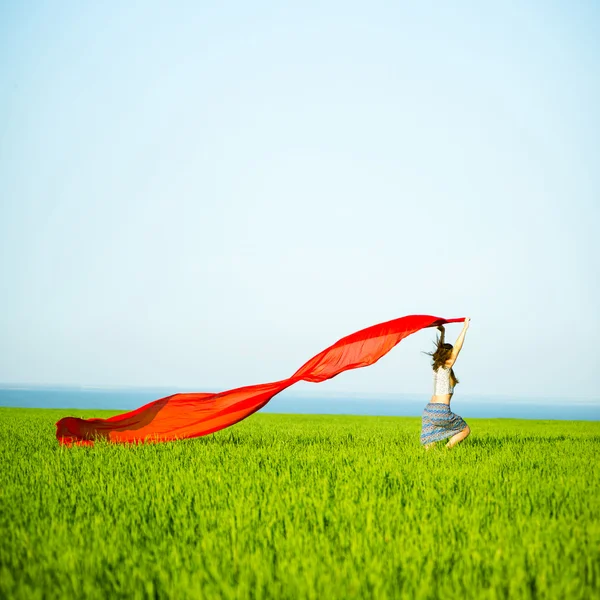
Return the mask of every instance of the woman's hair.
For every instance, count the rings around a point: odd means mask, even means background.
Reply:
[[[436,340],[436,349],[432,352],[423,352],[431,356],[432,356],[432,366],[434,371],[444,365],[451,355],[453,347],[451,344],[444,342],[444,333],[442,330],[441,336],[438,336]],[[450,370],[450,380],[453,387],[460,382],[456,377],[452,367]]]

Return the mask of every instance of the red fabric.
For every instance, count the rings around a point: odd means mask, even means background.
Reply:
[[[277,394],[298,381],[320,382],[334,377],[344,371],[370,365],[376,362],[404,338],[421,329],[447,323],[464,321],[464,318],[447,319],[426,315],[410,315],[369,327],[343,338],[308,361],[290,378],[271,383],[248,386],[218,393],[178,393],[152,402],[132,411],[105,419],[86,419],[67,417],[57,421],[57,438],[61,444],[93,445],[94,440],[101,439],[116,443],[141,442],[159,442],[203,436],[235,424],[263,407]]]

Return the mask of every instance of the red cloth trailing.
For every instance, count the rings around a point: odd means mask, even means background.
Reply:
[[[147,442],[161,442],[202,436],[230,426],[244,419],[266,405],[274,396],[298,381],[320,382],[334,377],[344,371],[372,365],[387,353],[405,337],[421,329],[447,323],[464,321],[464,318],[446,319],[428,315],[410,315],[369,327],[343,338],[308,361],[292,377],[276,382],[242,387],[218,393],[178,393],[152,402],[132,411],[105,419],[86,419],[67,417],[57,421],[57,438],[61,444],[91,445],[100,439],[116,443]]]

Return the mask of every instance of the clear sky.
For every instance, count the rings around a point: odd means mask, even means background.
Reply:
[[[23,2],[4,0],[0,12],[0,382],[14,382],[183,387],[195,392],[279,380],[337,339],[369,325],[410,314],[473,318],[464,348],[455,368],[461,393],[599,397],[600,289],[600,9],[597,2],[260,2]],[[436,330],[424,330],[408,338],[373,367],[349,372],[319,386],[320,391],[431,393],[430,351]],[[451,343],[462,325],[447,326]]]

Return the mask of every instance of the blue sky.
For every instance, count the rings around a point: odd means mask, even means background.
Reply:
[[[7,2],[0,5],[0,238],[0,382],[58,383],[187,387],[192,392],[284,379],[313,355],[345,335],[372,324],[409,314],[473,318],[464,349],[455,369],[461,382],[456,393],[598,397],[600,180],[600,11],[596,2],[369,2],[184,2]],[[432,386],[428,356],[436,333],[428,329],[411,336],[373,367],[343,374],[318,386],[324,392],[429,393]],[[449,325],[448,336],[455,339],[461,325]],[[312,383],[297,389],[317,390]]]

